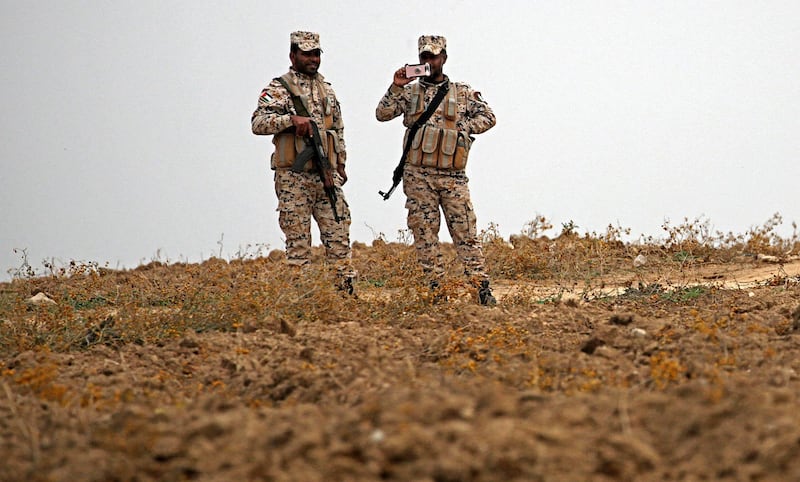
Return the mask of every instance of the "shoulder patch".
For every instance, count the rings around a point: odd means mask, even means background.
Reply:
[[[479,91],[475,91],[473,94],[475,100],[482,102],[486,102],[485,101],[482,96],[482,95]]]
[[[273,98],[266,89],[264,89],[261,94],[260,99],[266,102],[270,102],[273,101]]]

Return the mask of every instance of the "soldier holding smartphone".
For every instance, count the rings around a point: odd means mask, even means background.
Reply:
[[[413,234],[417,257],[428,278],[432,289],[437,289],[445,272],[438,237],[441,219],[440,208],[444,214],[446,223],[465,273],[478,290],[479,303],[486,305],[496,304],[484,265],[484,257],[476,226],[476,218],[470,197],[468,178],[465,171],[469,150],[474,139],[473,135],[483,133],[495,125],[496,119],[491,109],[478,92],[465,83],[451,82],[442,71],[447,60],[446,41],[444,36],[424,35],[418,39],[419,64],[403,66],[394,72],[392,84],[375,109],[378,121],[388,121],[403,114],[406,130],[402,171],[403,190],[406,195],[407,223]],[[418,120],[428,117],[422,126],[413,127]]]

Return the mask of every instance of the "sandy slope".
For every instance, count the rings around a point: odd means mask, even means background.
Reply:
[[[395,317],[293,323],[264,316],[232,333],[188,333],[160,344],[93,345],[87,349],[58,353],[28,351],[7,356],[0,367],[0,480],[53,481],[162,480],[411,481],[610,480],[798,480],[800,463],[800,261],[780,265],[751,262],[741,265],[704,266],[687,271],[620,272],[619,284],[600,287],[587,298],[585,287],[496,280],[501,306],[490,310],[461,299]],[[636,281],[679,287],[702,282],[709,288],[684,299],[636,288],[616,297],[600,297],[601,291],[631,288]],[[377,287],[365,287],[358,303],[369,305],[392,295]],[[566,292],[580,299],[556,301],[547,297]],[[520,294],[541,298],[541,303],[520,303]]]

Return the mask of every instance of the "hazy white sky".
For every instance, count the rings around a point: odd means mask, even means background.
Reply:
[[[504,1],[440,0],[435,2],[275,1],[3,1],[0,23],[0,163],[0,210],[0,279],[20,261],[13,248],[26,249],[32,266],[41,269],[41,259],[92,261],[129,269],[152,259],[197,261],[220,253],[227,258],[251,244],[283,249],[268,158],[272,138],[251,135],[250,118],[262,86],[288,69],[289,32],[299,29],[319,31],[324,52],[320,71],[331,81],[343,106],[350,182],[344,187],[353,215],[352,240],[369,242],[380,232],[393,241],[406,224],[402,190],[385,203],[376,192],[387,187],[402,147],[402,122],[378,123],[373,113],[396,68],[416,59],[416,38],[421,34],[442,34],[448,38],[447,75],[478,88],[497,114],[498,126],[477,138],[467,166],[480,230],[494,222],[506,238],[540,213],[558,226],[571,220],[583,231],[603,232],[609,223],[658,237],[665,218],[678,225],[685,217],[710,219],[716,230],[742,232],[781,212],[787,234],[800,215],[795,193],[800,166],[800,1]]]

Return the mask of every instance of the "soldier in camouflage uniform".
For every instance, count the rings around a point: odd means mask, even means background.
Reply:
[[[340,105],[331,86],[318,71],[322,54],[318,33],[298,31],[290,34],[290,70],[280,78],[273,79],[262,91],[251,119],[252,132],[257,135],[273,135],[274,152],[271,157],[271,167],[274,171],[275,188],[278,200],[279,224],[285,236],[287,262],[291,265],[302,266],[310,263],[311,241],[311,216],[316,220],[328,262],[337,268],[340,288],[352,295],[356,273],[352,267],[349,234],[351,220],[349,208],[342,189],[347,180],[345,168],[346,154]],[[319,174],[310,160],[299,169],[292,169],[295,159],[306,147],[305,139],[311,136],[311,120],[318,126],[324,150],[332,166],[336,196],[336,209],[341,222],[335,220],[331,203],[325,192]],[[310,117],[299,116],[291,94],[297,95]]]
[[[441,36],[423,35],[418,40],[419,62],[431,65],[431,74],[415,82],[405,75],[405,68],[398,69],[394,74],[393,83],[380,101],[376,111],[378,121],[388,121],[402,114],[405,127],[410,128],[427,108],[441,85],[448,85],[448,90],[435,112],[416,133],[405,160],[403,188],[406,195],[407,223],[413,234],[417,257],[433,288],[438,287],[445,270],[439,245],[440,207],[466,275],[477,288],[480,304],[496,304],[490,285],[490,281],[484,267],[484,257],[476,226],[476,216],[471,202],[467,176],[465,172],[467,158],[474,134],[483,133],[495,125],[496,119],[491,109],[478,92],[465,83],[451,82],[443,72],[443,66],[447,60],[446,39]],[[405,142],[410,134],[407,128]]]

